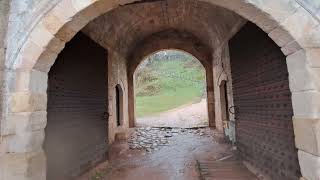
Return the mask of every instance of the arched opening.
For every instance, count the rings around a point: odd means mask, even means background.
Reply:
[[[134,75],[135,107],[136,112],[135,123],[136,126],[157,127],[179,127],[183,128],[204,127],[209,126],[208,116],[206,80],[206,71],[200,61],[190,54],[180,50],[160,50],[145,57],[135,71]]]
[[[10,85],[8,91],[3,97],[3,103],[5,110],[1,126],[2,144],[5,160],[17,162],[16,164],[6,163],[4,169],[6,169],[5,179],[12,179],[17,176],[21,179],[39,178],[43,180],[44,168],[35,168],[45,161],[41,148],[43,135],[42,131],[46,122],[46,104],[46,80],[47,71],[56,59],[56,55],[63,49],[64,43],[68,41],[86,24],[94,18],[115,8],[119,3],[114,1],[97,1],[93,2],[73,1],[63,0],[58,5],[46,12],[44,17],[28,32],[22,47],[17,47],[9,57],[5,71],[6,78],[5,82]],[[293,117],[296,145],[299,150],[299,159],[303,176],[308,179],[317,179],[319,175],[319,155],[318,140],[319,108],[318,104],[319,94],[317,62],[319,50],[314,47],[319,47],[319,24],[306,9],[294,1],[290,2],[281,0],[241,1],[234,2],[209,0],[209,5],[217,5],[233,11],[255,23],[267,33],[280,47],[287,58],[290,86],[290,92],[292,93]],[[16,117],[25,121],[28,127],[33,122],[35,113],[42,124],[36,127],[31,127],[33,132],[24,127],[20,127]],[[164,22],[170,24],[176,18],[169,19],[164,18]],[[195,6],[186,6],[192,9],[199,8],[200,2]],[[39,163],[28,160],[34,157]],[[61,10],[66,12],[66,16],[61,16]],[[43,34],[46,38],[39,38],[39,34]],[[213,50],[218,50],[221,46],[215,46]],[[228,25],[226,29],[236,30]],[[167,2],[160,7],[168,7]],[[133,33],[132,28],[124,28]],[[148,19],[150,23],[159,22]],[[134,13],[128,13],[131,17]],[[297,23],[300,26],[292,26]],[[222,42],[218,40],[210,42]],[[125,46],[125,43],[118,43]],[[202,33],[207,37],[207,33]],[[114,100],[110,97],[109,101]],[[204,8],[200,10],[204,12]],[[204,22],[200,20],[196,22]]]
[[[50,70],[48,78],[48,94],[47,125],[45,130],[46,136],[44,143],[44,149],[46,154],[47,164],[47,180],[68,179],[73,178],[80,174],[85,172],[92,168],[98,163],[105,161],[107,156],[108,140],[108,117],[104,116],[108,108],[107,99],[108,92],[107,87],[107,51],[82,33],[78,33],[66,46],[59,55],[55,63]]]

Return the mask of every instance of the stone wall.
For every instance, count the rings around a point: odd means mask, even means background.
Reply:
[[[46,91],[47,71],[39,68],[49,69],[55,60],[58,53],[63,49],[64,43],[70,40],[86,24],[96,17],[117,7],[134,1],[132,0],[109,0],[87,1],[60,0],[58,6],[52,6],[41,2],[57,2],[51,1],[14,0],[16,4],[11,6],[10,25],[8,32],[8,40],[11,44],[9,49],[6,53],[7,70],[1,74],[1,78],[5,77],[6,92],[1,92],[3,108],[6,112],[2,116],[1,127],[0,162],[2,166],[0,174],[1,179],[45,179],[45,156],[42,150],[42,142],[43,132],[46,122]],[[239,0],[235,1],[225,0],[204,0],[208,5],[221,6],[240,15],[256,24],[269,35],[287,57],[287,61],[294,114],[293,118],[295,133],[296,145],[299,149],[298,153],[302,174],[306,179],[317,180],[320,176],[320,139],[319,130],[320,114],[319,101],[320,95],[319,76],[319,44],[320,30],[319,23],[309,11],[298,4],[296,0]],[[162,8],[158,11],[162,21],[169,22],[164,19],[175,20],[175,8],[171,9],[173,13],[169,17],[164,11],[168,1],[162,1]],[[202,18],[197,18],[196,23],[202,23],[201,27],[195,24],[196,29],[207,29],[208,23],[203,23]],[[191,6],[187,3],[183,4],[178,1],[177,2],[187,8],[196,9],[200,3],[189,0],[196,6]],[[33,7],[38,5],[48,7],[48,11],[36,11]],[[26,14],[31,23],[36,26],[32,26],[24,20],[20,21],[19,16],[25,16]],[[134,33],[138,30],[129,28],[122,34],[128,34],[128,39],[132,36],[128,32]],[[208,38],[207,33],[215,37],[214,33],[210,34],[213,29],[199,32]],[[318,0],[309,0],[310,4],[315,7]],[[153,22],[146,18],[142,18],[146,24]],[[130,10],[127,16],[120,16],[125,18],[134,14]],[[230,29],[230,26],[225,26],[220,32]],[[198,10],[198,12],[207,11],[207,7]],[[13,36],[19,31],[21,36]],[[198,17],[197,11],[192,17]],[[19,7],[24,7],[22,11],[19,11]],[[34,3],[29,7],[24,5]],[[213,16],[207,16],[210,21]],[[131,26],[115,26],[119,27],[133,27]],[[139,16],[139,9],[135,15]],[[21,43],[16,42],[21,39]],[[146,6],[141,5],[142,9]],[[189,17],[185,15],[181,17]]]
[[[103,45],[112,47],[124,56],[129,56],[139,44],[143,40],[147,38],[153,34],[167,30],[172,29],[182,32],[187,32],[198,38],[205,46],[212,48],[219,44],[224,37],[233,26],[236,23],[243,18],[232,12],[217,6],[211,5],[206,2],[187,0],[171,0],[169,1],[156,1],[136,3],[121,6],[97,18],[88,24],[82,31]]]
[[[319,19],[317,20],[320,21],[320,1],[316,0],[296,0],[299,4],[310,11],[313,15],[314,16]]]
[[[57,4],[60,0],[10,0],[10,13],[9,18],[10,20],[8,26],[8,34],[7,38],[8,42],[7,47],[7,57],[6,55],[7,62],[7,66],[12,65],[13,61],[22,45],[24,44],[29,33],[43,16]]]
[[[215,106],[215,115],[216,127],[220,132],[224,132],[228,139],[234,143],[236,141],[235,136],[235,121],[234,114],[230,113],[229,110],[234,111],[234,108],[232,108],[234,105],[233,100],[232,79],[230,62],[229,49],[228,44],[224,44],[223,46],[218,49],[216,49],[213,60],[214,66],[213,64],[214,84]],[[224,81],[226,82],[227,92],[227,99],[228,108],[227,106],[228,112],[227,110],[228,115],[224,115],[221,108],[222,99],[221,98],[220,86],[223,80]],[[228,122],[223,122],[223,116],[225,116],[229,117]]]
[[[3,66],[5,57],[6,39],[8,25],[9,7],[9,0],[1,0],[0,3],[0,63],[2,68]]]
[[[234,112],[234,108],[231,108],[234,106],[233,97],[232,82],[232,78],[230,62],[229,48],[228,43],[229,39],[232,38],[247,21],[243,19],[241,19],[223,36],[224,39],[221,42],[221,43],[215,50],[212,57],[213,71],[213,78],[215,106],[215,116],[216,128],[222,133],[223,131],[227,138],[227,139],[234,143],[236,141],[235,132],[235,121],[234,114],[229,111]],[[221,108],[222,98],[221,100],[220,87],[222,81],[226,81],[227,91],[227,98],[228,110],[224,116]],[[229,117],[228,122],[223,122],[223,116]]]
[[[6,38],[8,25],[9,7],[9,0],[1,0],[0,3],[0,96],[1,94],[0,101],[0,137],[1,135],[2,128],[1,126],[3,118],[3,111],[5,104],[3,104],[4,100],[4,98],[2,95],[6,93],[5,86],[6,88],[5,82],[4,71],[5,73],[4,67],[5,61],[6,45],[7,47]],[[1,144],[1,139],[0,142]]]
[[[129,126],[128,113],[128,92],[127,69],[127,62],[125,58],[118,54],[115,50],[109,49],[108,60],[108,90],[109,112],[109,143],[111,143],[115,141],[116,135],[118,133],[125,134],[128,130]],[[122,89],[124,100],[123,105],[123,122],[121,126],[117,126],[116,111],[116,85],[120,85]]]

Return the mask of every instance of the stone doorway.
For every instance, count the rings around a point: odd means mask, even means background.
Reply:
[[[234,96],[236,130],[236,135],[237,145],[244,161],[261,172],[266,177],[273,179],[279,179],[288,180],[297,179],[301,176],[300,171],[300,166],[298,162],[297,150],[295,146],[294,134],[292,120],[293,113],[291,95],[289,88],[288,72],[284,56],[274,42],[262,31],[258,27],[251,23],[247,23],[229,42],[233,92]]]
[[[201,62],[189,53],[179,50],[170,49],[168,50],[162,50],[145,57],[137,68],[134,74],[135,114],[135,125],[138,127],[175,127],[186,128],[205,127],[209,126],[208,111],[208,105],[206,77],[206,71]]]
[[[318,5],[313,1],[302,0],[297,1],[277,0],[269,0],[251,1],[241,0],[234,2],[225,0],[189,1],[138,1],[134,3],[130,1],[77,1],[65,0],[36,3],[26,0],[26,2],[16,2],[17,6],[4,6],[4,16],[0,18],[4,28],[1,38],[0,57],[2,61],[1,77],[3,84],[1,91],[1,156],[0,161],[3,166],[1,176],[5,179],[45,179],[45,156],[42,148],[43,140],[45,135],[44,131],[47,121],[47,87],[48,71],[67,42],[89,22],[101,15],[108,14],[94,23],[103,26],[103,30],[94,27],[85,32],[92,35],[92,39],[114,51],[108,54],[118,60],[114,67],[121,66],[122,71],[116,71],[117,68],[108,68],[114,70],[112,74],[122,76],[121,80],[113,81],[111,94],[114,93],[115,84],[123,83],[124,94],[130,94],[130,76],[123,77],[125,68],[133,59],[132,52],[144,47],[142,41],[149,43],[152,51],[156,49],[181,47],[181,42],[187,43],[193,42],[191,46],[183,48],[200,51],[209,46],[209,61],[212,66],[208,69],[218,67],[222,49],[227,49],[226,44],[243,24],[247,20],[256,24],[279,46],[288,66],[290,91],[292,95],[292,118],[295,136],[295,142],[294,146],[298,148],[299,162],[303,179],[316,179],[320,176],[319,167],[319,101],[319,56],[319,26]],[[127,128],[114,128],[117,122],[110,118],[111,129],[113,133]],[[179,36],[169,36],[161,32],[173,28]],[[220,107],[214,109],[211,123],[219,127],[218,117],[214,118],[214,114]],[[156,44],[147,38],[155,34],[158,39]],[[184,35],[186,31],[197,37],[199,41]],[[124,127],[132,116],[125,117]],[[107,99],[113,105],[114,95]],[[107,32],[107,35],[95,34],[95,32]],[[217,88],[213,85],[207,88],[213,91]],[[123,66],[117,62],[129,61]],[[109,136],[110,142],[114,141],[114,136]],[[214,99],[214,93],[208,95]],[[216,106],[213,100],[211,106]],[[133,128],[132,121],[128,122]]]
[[[95,166],[96,164],[106,160],[108,144],[108,120],[104,115],[108,106],[107,96],[108,92],[107,87],[107,51],[82,33],[78,33],[66,46],[64,50],[59,55],[55,63],[49,72],[48,89],[48,108],[47,112],[48,122],[45,130],[46,136],[44,144],[44,148],[47,159],[47,180],[58,180],[69,179],[86,171]]]

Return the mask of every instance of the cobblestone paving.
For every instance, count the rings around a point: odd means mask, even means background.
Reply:
[[[163,128],[151,127],[143,127],[141,128],[137,128],[133,134],[129,139],[128,142],[130,149],[146,150],[146,151],[152,153],[150,152],[156,151],[165,146],[168,146],[170,143],[170,139],[175,136],[185,134],[183,135],[189,134],[193,134],[201,136],[205,136],[205,135],[209,136],[211,135],[207,134],[205,128],[193,128],[189,129],[181,128],[169,128],[161,127]]]

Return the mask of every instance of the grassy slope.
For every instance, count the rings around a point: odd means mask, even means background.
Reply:
[[[146,76],[150,76],[150,72],[154,78],[150,81],[145,81],[139,85],[136,85],[136,92],[140,92],[148,86],[156,84],[157,89],[157,93],[149,93],[153,95],[147,95],[147,93],[141,93],[144,95],[138,95],[136,98],[136,108],[137,116],[140,117],[147,115],[154,114],[169,110],[180,106],[188,103],[200,100],[203,93],[204,86],[205,80],[205,72],[196,60],[179,60],[161,61],[162,60],[154,62],[148,66],[149,70],[149,74]]]

